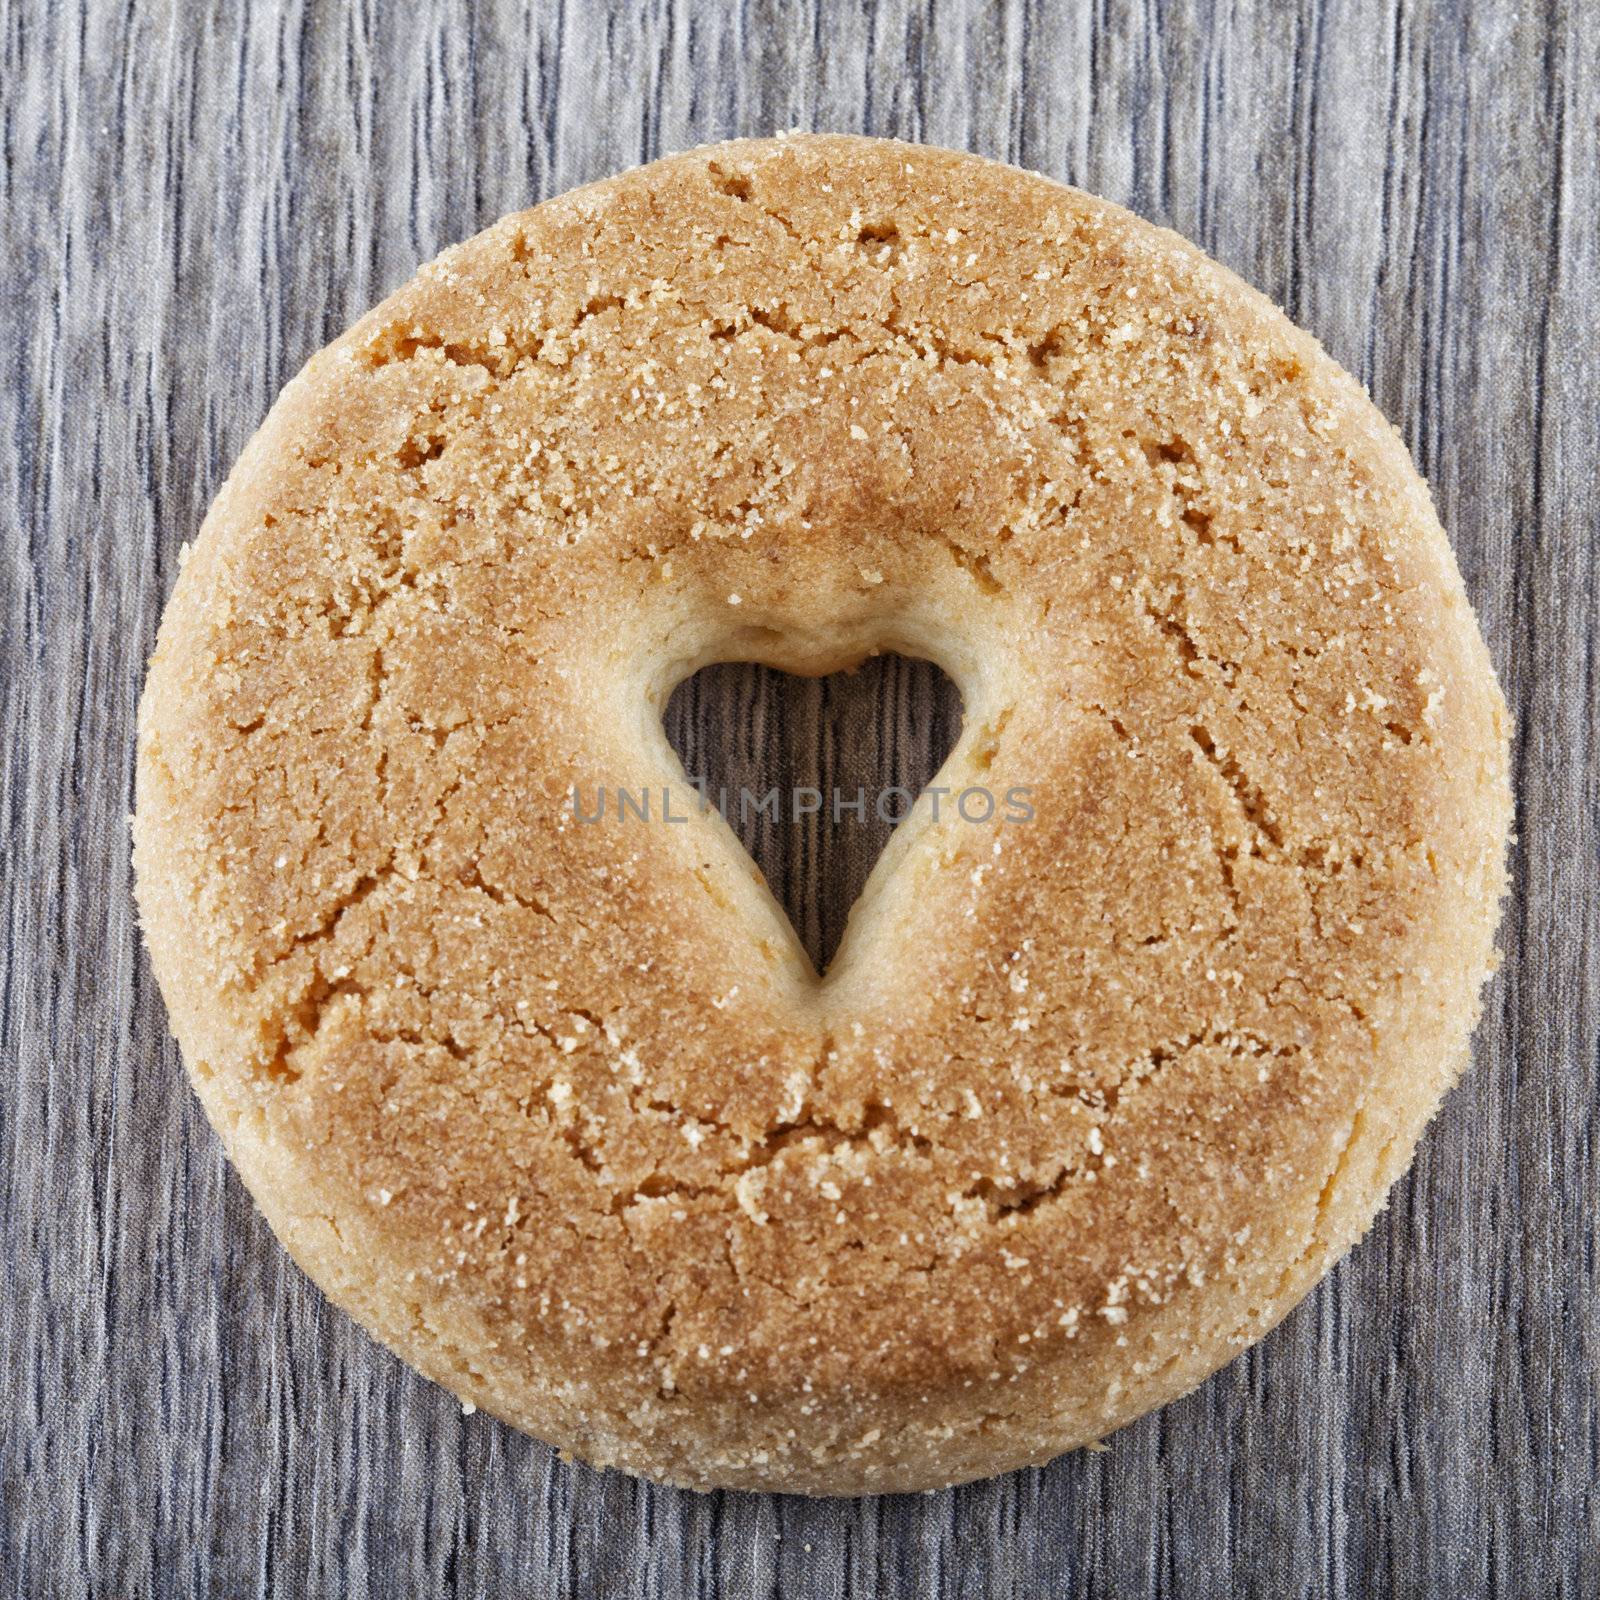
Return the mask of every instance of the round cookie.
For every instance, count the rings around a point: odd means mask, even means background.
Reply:
[[[1070,188],[967,156],[873,140],[799,136],[698,150],[552,200],[446,252],[291,381],[215,503],[167,609],[142,706],[134,861],[154,966],[196,1088],[258,1204],[301,1266],[381,1340],[460,1396],[587,1459],[678,1483],[826,1493],[922,1489],[1050,1459],[1185,1391],[1272,1326],[1367,1226],[1462,1063],[1492,951],[1509,815],[1506,713],[1447,543],[1402,444],[1352,380],[1256,293],[1175,236]],[[671,686],[706,662],[743,657],[822,674],[888,649],[934,658],[963,690],[965,730],[937,783],[1030,791],[1031,821],[974,823],[921,804],[889,845],[820,984],[772,898],[714,811],[677,824],[577,820],[573,798],[684,782],[658,720]]]

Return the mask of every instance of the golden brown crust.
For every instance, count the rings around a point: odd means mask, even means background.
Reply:
[[[1505,711],[1447,544],[1402,445],[1352,381],[1257,295],[1174,236],[1076,191],[965,155],[826,136],[700,150],[548,202],[448,252],[315,360],[286,390],[213,509],[167,611],[142,708],[136,860],[147,937],[187,1063],[232,1157],[295,1258],[379,1337],[462,1396],[588,1458],[681,1483],[834,1492],[927,1487],[1050,1458],[1183,1391],[1275,1322],[1367,1225],[1463,1058],[1497,917],[1508,814]],[[671,781],[656,709],[675,680],[709,659],[747,656],[821,673],[889,647],[934,656],[962,683],[968,723],[943,782],[1032,787],[1030,825],[912,821],[899,831],[822,986],[722,823],[573,825],[569,789]]]

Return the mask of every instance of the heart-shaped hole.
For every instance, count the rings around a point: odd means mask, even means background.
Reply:
[[[903,795],[916,796],[933,779],[962,731],[963,701],[955,683],[932,662],[898,655],[872,656],[855,670],[809,679],[751,663],[731,662],[705,667],[676,687],[663,716],[664,730],[686,773],[698,782],[724,815],[780,902],[818,974],[827,971],[844,933],[851,909],[894,830]],[[737,803],[741,792],[764,797],[776,788],[779,804],[765,808]]]

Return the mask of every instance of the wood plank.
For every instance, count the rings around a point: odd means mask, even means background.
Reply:
[[[9,354],[0,389],[0,812],[5,822],[0,1005],[0,1592],[22,1596],[515,1594],[600,1596],[1591,1595],[1600,1592],[1600,1328],[1596,1276],[1600,1061],[1600,531],[1595,489],[1600,450],[1600,29],[1566,0],[1432,7],[1419,0],[1299,0],[1293,5],[1030,0],[619,0],[327,6],[304,0],[213,6],[0,0],[0,297]],[[689,143],[789,126],[889,133],[977,150],[1076,182],[1185,232],[1284,305],[1369,384],[1429,474],[1517,716],[1521,832],[1503,975],[1491,989],[1475,1062],[1369,1240],[1271,1338],[1187,1399],[1115,1437],[1110,1449],[946,1494],[854,1502],[677,1493],[572,1466],[424,1384],[329,1309],[271,1241],[188,1094],[138,940],[126,861],[135,696],[180,548],[284,379],[415,264],[512,208]],[[722,669],[687,690],[671,713],[680,748],[729,768],[835,776],[852,747],[866,768],[924,773],[957,708],[930,668],[892,667],[789,694],[772,674]],[[877,836],[809,827],[751,834],[814,951],[836,934]]]

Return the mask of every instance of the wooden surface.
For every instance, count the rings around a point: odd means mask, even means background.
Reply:
[[[1596,1091],[1600,1060],[1600,684],[1596,680],[1600,362],[1600,15],[1538,0],[1131,4],[615,1],[471,7],[0,0],[0,697],[4,923],[0,959],[0,1595],[181,1596],[1592,1596],[1600,1592]],[[1108,1450],[947,1494],[851,1503],[681,1494],[574,1467],[424,1384],[326,1307],[259,1222],[186,1088],[137,937],[126,858],[135,695],[179,549],[281,384],[318,347],[434,252],[508,210],[675,147],[795,126],[892,133],[1006,157],[1093,189],[1187,233],[1281,303],[1369,384],[1429,474],[1517,717],[1521,834],[1504,946],[1470,1076],[1452,1097],[1374,1234],[1279,1331],[1188,1399],[1114,1437]],[[925,667],[788,692],[765,674],[717,672],[680,696],[671,721],[693,764],[915,772],[955,724]],[[780,829],[755,842],[815,948],[836,932],[863,841]]]

